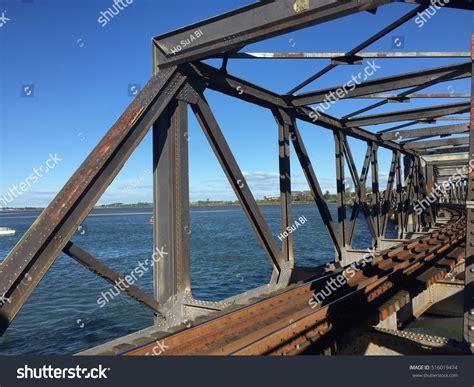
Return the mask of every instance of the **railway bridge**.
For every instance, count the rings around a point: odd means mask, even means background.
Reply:
[[[474,192],[472,123],[474,119],[473,94],[419,92],[449,81],[472,79],[473,52],[373,52],[365,49],[434,7],[430,1],[405,0],[406,14],[346,52],[257,53],[243,51],[246,45],[361,12],[371,12],[376,19],[378,7],[390,7],[391,0],[284,0],[261,1],[152,39],[153,76],[105,136],[0,265],[0,293],[12,301],[0,306],[0,333],[4,333],[45,274],[62,252],[114,285],[122,277],[72,241],[73,236],[149,130],[153,130],[154,250],[167,246],[167,257],[154,264],[154,295],[149,295],[132,285],[123,292],[148,307],[155,317],[153,326],[86,351],[81,354],[154,355],[220,355],[392,353],[472,354],[474,347]],[[263,249],[273,273],[269,284],[215,303],[194,298],[190,278],[190,242],[188,145],[188,109],[196,117]],[[317,267],[301,267],[294,251],[292,234],[279,242],[271,232],[204,94],[208,89],[267,109],[274,117],[279,143],[271,144],[278,153],[280,182],[280,226],[282,234],[292,226],[291,163],[300,164],[335,254],[332,263]],[[287,93],[279,94],[228,73],[228,62],[245,60],[330,62]],[[323,89],[314,87],[322,76],[340,66],[356,67],[373,58],[415,60],[453,58],[453,64],[363,81],[352,87],[341,85]],[[301,121],[313,125],[313,130],[333,132],[337,189],[337,217],[332,217],[298,125]],[[458,316],[464,320],[463,339],[413,333],[403,328],[428,311],[439,316]],[[336,118],[320,107],[332,95],[335,103],[351,99],[377,100],[361,109]],[[366,221],[372,242],[367,251],[352,248],[357,223]],[[378,155],[381,148],[392,154],[386,187],[381,187]],[[453,103],[406,109],[407,104],[414,100],[455,99]],[[355,163],[350,141],[365,142],[366,151],[362,166]],[[451,0],[445,7],[473,11],[473,2]],[[396,107],[401,102],[405,108],[372,115],[366,113],[389,104]],[[346,191],[349,180],[355,189],[354,203],[348,207]],[[386,238],[388,222],[396,222],[397,237]],[[379,131],[376,126],[388,124],[395,125]],[[474,41],[468,30],[462,39]],[[290,161],[291,146],[297,158]]]

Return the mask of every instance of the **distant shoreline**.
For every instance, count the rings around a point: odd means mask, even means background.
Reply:
[[[153,205],[146,205],[138,206],[134,204],[127,205],[123,204],[119,206],[117,205],[111,204],[109,205],[102,205],[94,207],[94,209],[100,209],[123,208],[153,208]],[[232,203],[218,203],[202,204],[198,204],[190,203],[190,208],[200,207],[198,208],[205,207],[232,206],[238,206],[241,204],[238,202],[234,202]],[[25,212],[43,211],[46,208],[9,208],[7,209],[0,209],[0,213],[5,213],[18,211]],[[279,205],[279,202],[269,202],[261,203],[257,201],[257,205]],[[300,204],[305,205],[314,204],[314,202],[292,202],[292,204]]]
[[[236,200],[212,200],[209,199],[205,200],[194,201],[189,203],[190,207],[204,207],[227,206],[239,206],[240,202]],[[106,204],[94,206],[94,209],[121,208],[153,208],[153,203],[146,202],[128,203],[122,203],[119,202],[115,203]],[[291,195],[291,200],[292,204],[315,204],[312,194],[308,191],[293,191]],[[257,199],[256,202],[259,205],[280,205],[280,197],[265,197],[262,199]],[[41,211],[45,208],[37,207],[23,207],[21,208],[0,208],[0,212],[23,211]],[[326,191],[323,196],[327,204],[334,204],[338,201],[336,195]],[[346,192],[346,204],[349,208],[354,202],[356,193]]]

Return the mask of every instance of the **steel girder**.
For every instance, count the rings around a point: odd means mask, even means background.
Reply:
[[[444,136],[456,134],[461,134],[469,132],[469,124],[458,124],[456,125],[447,125],[443,126],[431,127],[420,128],[409,130],[397,131],[381,133],[380,136],[383,140],[397,140],[424,137]]]
[[[363,141],[372,142],[391,150],[399,151],[405,154],[410,154],[415,155],[415,152],[405,149],[396,142],[382,140],[375,134],[361,128],[356,127],[346,128],[338,119],[327,114],[321,114],[315,119],[315,111],[308,107],[295,107],[285,100],[284,96],[275,93],[219,70],[209,65],[199,62],[191,64],[189,75],[204,81],[207,88],[218,91],[230,96],[271,109],[275,107],[294,111],[294,115],[299,119],[327,129],[336,129],[340,130],[345,134]]]
[[[464,137],[460,138],[450,138],[437,140],[421,141],[411,142],[407,143],[403,143],[403,146],[410,149],[427,149],[443,147],[448,146],[452,146],[467,145],[469,142],[469,137]]]
[[[153,38],[153,43],[157,51],[158,63],[159,67],[165,67],[207,58],[215,54],[236,51],[249,44],[335,19],[362,11],[373,11],[381,6],[394,2],[394,0],[313,0],[290,1],[264,0],[204,21]],[[453,0],[445,6],[472,9],[471,5],[467,6]],[[390,30],[369,40],[369,44],[387,34]],[[419,1],[422,6],[429,6],[426,1]],[[203,32],[197,39],[195,35],[197,31]],[[366,47],[361,45],[357,52]],[[421,8],[411,15],[412,18]],[[403,1],[411,4],[409,0]]]
[[[0,266],[0,293],[12,301],[2,305],[0,309],[0,333],[3,333],[55,260],[93,208],[100,197],[119,172],[128,158],[166,107],[178,92],[186,80],[185,76],[174,66],[152,77],[142,90],[85,161],[4,260]]]
[[[464,146],[461,146],[457,147],[453,147],[443,148],[428,150],[419,150],[418,152],[421,156],[428,155],[445,155],[450,154],[465,153],[469,151],[469,147]]]
[[[313,82],[336,67],[340,64],[346,64],[355,63],[361,59],[357,55],[360,51],[374,43],[414,17],[419,12],[427,8],[426,3],[410,11],[405,15],[366,40],[348,52],[342,57],[332,61],[332,62],[321,70],[298,85],[288,92],[288,94],[293,94],[309,84]]]
[[[278,127],[279,170],[280,178],[279,177],[280,193],[280,233],[282,234],[288,230],[291,226],[292,219],[291,202],[291,174],[290,151],[290,133],[291,127],[294,123],[292,117],[283,109],[274,109],[273,114]],[[293,238],[292,233],[282,240],[282,254],[285,261],[289,262],[291,269],[294,269],[294,259]]]
[[[456,104],[441,105],[424,108],[412,109],[408,110],[384,113],[375,115],[352,118],[343,121],[346,127],[353,127],[371,125],[377,125],[391,122],[426,119],[439,117],[443,116],[468,112],[470,103],[454,103]]]
[[[155,273],[155,300],[133,287],[129,294],[151,308],[157,315],[167,311],[162,308],[169,299],[189,292],[189,198],[185,112],[188,103],[194,112],[274,269],[273,283],[288,284],[294,264],[291,239],[279,249],[252,195],[203,94],[206,87],[270,109],[277,120],[279,133],[281,210],[281,230],[291,222],[291,191],[289,145],[291,139],[339,259],[345,247],[351,244],[358,210],[362,208],[374,240],[384,236],[388,206],[396,183],[398,217],[402,235],[406,229],[414,200],[422,194],[422,179],[419,152],[358,127],[362,125],[406,119],[428,119],[467,111],[466,103],[344,120],[322,113],[315,119],[315,110],[292,102],[292,96],[277,94],[227,74],[225,70],[229,52],[235,52],[247,44],[364,10],[374,11],[377,7],[393,2],[389,0],[297,0],[292,2],[263,1],[153,39],[154,75],[117,122],[0,266],[0,292],[13,301],[0,307],[0,330],[2,334],[62,250],[110,282],[116,282],[118,274],[99,263],[95,258],[70,243],[70,239],[153,124],[154,130],[154,210],[168,225],[154,230],[155,249],[168,242],[172,259],[157,266]],[[297,118],[333,131],[336,145],[338,178],[339,231],[335,228],[297,125]],[[344,170],[345,161],[357,186],[357,200],[348,234],[345,227]],[[412,11],[337,60],[334,64],[350,63],[359,51],[388,33],[428,5],[425,1],[421,7]],[[383,199],[380,194],[377,152],[379,146],[391,150],[393,154],[387,189]],[[347,140],[347,135],[366,142],[369,149],[359,176]],[[223,53],[223,68],[219,70],[197,61]],[[370,164],[373,195],[369,206],[366,200],[365,187]],[[403,153],[409,162],[404,189],[400,161]],[[365,91],[365,95],[383,91],[389,80]],[[439,80],[424,72],[424,83]],[[461,65],[455,77],[466,77],[465,69]],[[415,229],[420,229],[422,218],[415,220]],[[460,2],[452,1],[450,5],[463,8]],[[435,71],[441,79],[444,73],[439,69]],[[169,187],[161,187],[163,181]]]
[[[467,214],[466,249],[464,301],[464,338],[466,345],[466,351],[474,355],[474,174],[471,170],[468,177],[468,182],[466,202]],[[469,160],[474,160],[474,98],[471,98],[470,109],[470,123]],[[472,55],[471,57],[473,69],[474,69],[474,33],[471,42],[471,49]],[[474,77],[471,80],[471,91],[474,96]]]
[[[169,33],[153,38],[153,43],[157,51],[158,63],[159,68],[206,58],[221,52],[230,52],[241,48],[249,44],[296,30],[304,28],[361,11],[375,9],[380,6],[391,2],[391,0],[317,0],[290,1],[266,0],[246,6],[202,22],[196,23]],[[198,39],[192,39],[197,30],[203,33]]]
[[[411,72],[394,76],[386,77],[364,82],[358,85],[353,90],[349,90],[343,85],[338,86],[301,94],[291,98],[291,103],[295,106],[300,106],[314,104],[325,101],[330,95],[334,95],[338,89],[346,91],[342,97],[337,96],[338,99],[343,99],[359,97],[381,92],[401,89],[406,87],[423,85],[429,82],[430,86],[436,83],[447,81],[467,78],[471,76],[471,70],[470,61],[456,64],[419,71]]]

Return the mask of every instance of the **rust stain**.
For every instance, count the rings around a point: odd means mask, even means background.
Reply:
[[[130,120],[130,125],[133,126],[136,122],[142,113],[145,109],[144,107],[141,107],[136,113],[133,117],[131,121]]]

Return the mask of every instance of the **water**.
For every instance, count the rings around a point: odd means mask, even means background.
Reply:
[[[150,326],[153,322],[152,311],[122,293],[101,309],[97,302],[101,293],[110,289],[109,283],[93,274],[69,257],[61,254],[0,340],[0,355],[13,354],[31,354],[35,355],[75,353]],[[239,206],[222,207],[200,207],[191,209],[191,280],[193,295],[196,299],[219,300],[268,283],[271,276],[271,267],[245,215]],[[149,223],[152,209],[95,209],[71,240],[123,276],[128,274],[152,254],[152,227]],[[321,219],[314,205],[293,205],[293,219],[304,215],[308,221],[293,234],[294,239],[296,264],[300,266],[318,266],[334,258],[334,252]],[[0,225],[17,229],[17,234],[12,237],[0,237],[0,260],[4,258],[38,216],[39,212],[0,212]],[[279,233],[279,206],[260,206],[265,218],[276,238]],[[358,222],[354,244],[355,249],[370,247],[370,234],[362,217]],[[134,284],[152,296],[152,272],[151,268]],[[394,237],[394,225],[389,223],[388,237]],[[336,218],[336,205],[330,205],[332,216]]]

